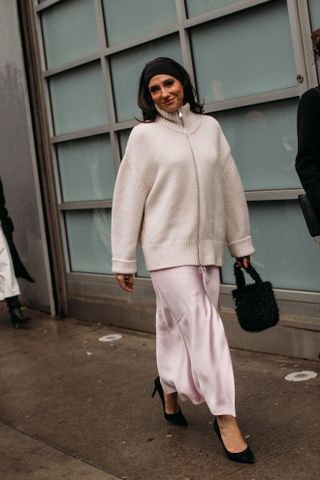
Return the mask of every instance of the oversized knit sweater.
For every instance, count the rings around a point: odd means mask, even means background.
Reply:
[[[191,112],[189,104],[185,104],[180,111],[172,114],[159,110],[159,115],[154,122],[138,124],[131,132],[125,153],[118,172],[113,199],[112,220],[112,270],[117,273],[135,273],[137,269],[136,254],[137,242],[141,242],[147,270],[154,270],[185,265],[222,265],[225,241],[232,256],[240,257],[252,254],[254,250],[251,240],[247,206],[241,181],[227,142],[217,121],[212,117]]]

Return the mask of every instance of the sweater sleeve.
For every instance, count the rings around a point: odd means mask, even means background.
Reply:
[[[135,273],[137,271],[136,250],[141,228],[145,202],[148,191],[146,185],[137,173],[127,157],[122,160],[118,173],[113,198],[111,235],[112,251],[112,271],[116,273],[127,274]]]
[[[315,88],[306,92],[301,98],[298,110],[298,151],[296,159],[296,169],[302,184],[320,218],[320,124],[319,120],[320,112],[320,94]]]
[[[223,179],[223,188],[225,211],[225,221],[226,241],[230,254],[234,257],[241,257],[250,255],[255,251],[251,239],[249,219],[247,204],[242,184],[238,170],[230,152],[228,144],[227,149],[228,153],[225,161]],[[227,144],[226,140],[223,135],[223,141]]]

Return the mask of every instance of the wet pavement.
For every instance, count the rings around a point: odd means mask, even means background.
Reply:
[[[82,323],[72,319],[56,321],[40,313],[32,312],[33,319],[28,330],[14,330],[9,323],[7,313],[1,306],[0,313],[1,356],[0,407],[0,480],[223,480],[318,480],[320,473],[320,431],[319,376],[308,381],[290,382],[283,379],[288,373],[303,371],[319,372],[320,363],[232,349],[237,391],[237,408],[239,423],[256,457],[256,465],[235,464],[227,459],[212,429],[212,418],[205,405],[194,406],[189,403],[182,403],[183,411],[189,422],[189,428],[173,427],[163,419],[159,397],[151,399],[152,385],[156,373],[154,336],[92,323]],[[99,338],[115,334],[121,335],[121,339],[109,338],[103,342]]]

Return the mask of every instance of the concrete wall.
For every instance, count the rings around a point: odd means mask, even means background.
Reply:
[[[22,302],[32,307],[53,312],[49,270],[42,214],[36,163],[26,83],[16,2],[12,0],[1,0],[0,5],[0,150],[0,175],[3,181],[8,210],[13,220],[15,227],[14,239],[21,257],[31,275],[37,281],[34,285],[23,280],[19,281],[22,293]]]

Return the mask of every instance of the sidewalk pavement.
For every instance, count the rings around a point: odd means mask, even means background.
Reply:
[[[212,429],[212,418],[205,405],[194,406],[187,402],[182,405],[183,411],[189,422],[189,428],[181,428],[170,425],[163,419],[159,397],[151,399],[152,385],[156,373],[154,336],[93,323],[82,323],[72,319],[57,321],[37,312],[32,312],[33,319],[28,330],[14,330],[9,323],[7,312],[2,308],[0,312],[1,357],[0,436],[0,480],[266,480],[318,480],[320,474],[319,377],[303,382],[290,382],[283,379],[288,373],[307,370],[319,372],[320,363],[232,349],[237,389],[237,407],[239,423],[256,457],[256,465],[235,464],[227,459]],[[102,336],[120,334],[120,339],[107,342],[98,341]]]

